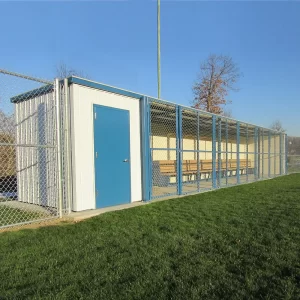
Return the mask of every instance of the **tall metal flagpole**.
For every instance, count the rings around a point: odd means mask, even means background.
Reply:
[[[160,57],[160,0],[157,0],[157,71],[158,89],[158,100],[161,96],[161,74]]]

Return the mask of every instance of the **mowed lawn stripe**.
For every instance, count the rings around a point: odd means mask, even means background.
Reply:
[[[300,299],[300,173],[274,179],[151,204],[122,211],[107,213],[79,223],[10,232],[0,234],[0,298],[13,299],[174,299]]]

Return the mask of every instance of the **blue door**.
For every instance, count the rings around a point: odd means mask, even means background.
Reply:
[[[96,208],[101,208],[116,205],[131,203],[130,180],[130,128],[129,111],[120,109],[97,105],[94,105],[94,140],[95,162],[95,180]]]

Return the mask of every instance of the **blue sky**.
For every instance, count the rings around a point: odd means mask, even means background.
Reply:
[[[229,95],[233,103],[229,106],[235,118],[267,127],[276,119],[281,120],[289,135],[300,135],[300,2],[287,1],[277,2],[241,1],[227,2],[179,1],[161,1],[161,32],[162,98],[167,100],[189,106],[193,96],[191,88],[197,76],[201,62],[211,53],[230,55],[239,66],[243,74],[238,84],[240,90]],[[14,71],[49,79],[55,77],[55,66],[62,61],[71,66],[87,73],[93,80],[154,96],[157,96],[156,61],[156,1],[140,0],[138,1],[62,2],[0,2],[0,24],[1,28],[0,67]]]

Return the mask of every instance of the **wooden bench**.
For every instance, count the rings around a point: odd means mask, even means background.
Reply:
[[[153,180],[159,184],[157,185],[168,185],[169,181],[169,177],[173,177],[177,175],[177,164],[176,160],[160,160],[153,162]],[[199,167],[197,164],[197,160],[182,160],[182,173],[184,176],[199,175],[203,174],[208,175],[207,179],[211,177],[212,171],[213,162],[210,158],[210,160],[200,160]],[[230,176],[232,176],[232,172],[235,171],[237,172],[237,159],[229,159],[227,162],[227,169],[226,166],[226,160],[221,160],[221,169],[219,170],[219,162],[220,161],[216,160],[216,170],[221,172],[223,178],[225,176],[227,171],[230,172]],[[242,175],[246,169],[252,169],[251,160],[244,159],[240,159],[239,165],[239,169]]]
[[[153,161],[152,168],[153,176],[152,174],[153,185],[158,186],[168,186],[170,182],[170,177],[172,177],[176,176],[177,172],[176,173],[177,168],[176,164],[177,164],[175,160],[161,160],[157,161]]]
[[[252,167],[251,160],[244,159],[240,159],[239,162],[239,169],[241,172],[241,174],[243,174],[245,170],[253,169]],[[229,170],[232,171],[237,171],[237,166],[238,164],[237,159],[230,159],[229,162]]]
[[[176,175],[176,161],[174,160],[162,160],[160,161],[159,162],[159,168],[161,173],[165,175],[174,176]]]
[[[182,171],[183,175],[192,175],[197,174],[198,170],[197,160],[183,160],[182,165]],[[199,166],[199,172],[200,170],[200,164]]]
[[[182,163],[182,174],[186,176],[195,175],[199,172],[199,174],[206,174],[210,175],[212,172],[212,160],[200,160],[199,166],[198,168],[197,161],[198,160],[183,160]],[[157,167],[159,168],[159,172],[163,175],[168,176],[176,176],[177,165],[175,160],[160,160]],[[226,162],[222,161],[222,167],[225,171],[226,167]],[[218,160],[217,162],[217,168],[218,166]]]

